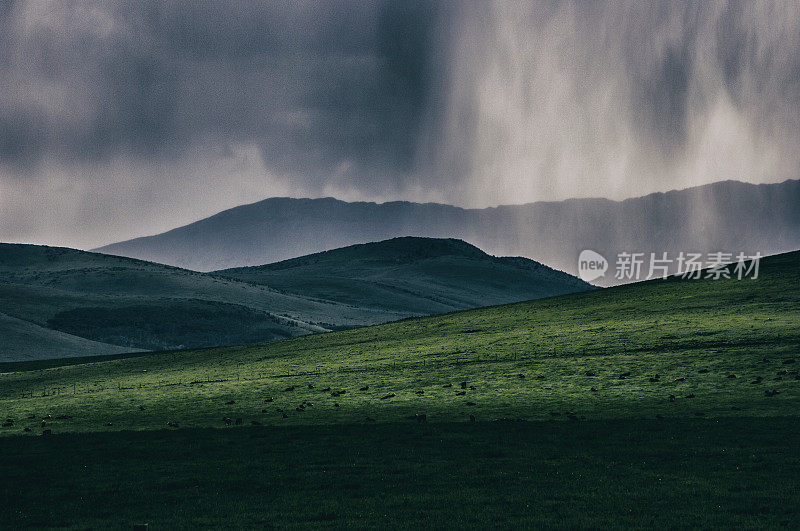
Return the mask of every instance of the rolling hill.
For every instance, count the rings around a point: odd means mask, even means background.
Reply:
[[[755,528],[789,526],[800,517],[797,410],[800,403],[800,251],[764,259],[758,279],[685,280],[673,278],[254,345],[120,357],[0,365],[0,405],[6,418],[0,433],[0,451],[9,458],[0,485],[9,502],[0,524],[77,527],[144,522],[166,527],[176,523],[232,527],[261,525],[354,527],[380,520],[389,526],[512,526],[535,520],[549,526],[576,528],[623,526]],[[46,477],[47,490],[32,481],[19,491],[20,477]],[[109,509],[101,515],[86,509],[87,496]]]
[[[216,271],[217,275],[271,287],[284,291],[361,307],[383,309],[415,315],[441,313],[481,306],[541,298],[589,289],[589,285],[577,278],[525,258],[494,257],[461,240],[404,237],[368,244],[356,245],[267,265]]]
[[[0,300],[5,317],[0,324],[9,339],[0,350],[0,360],[7,361],[68,355],[79,356],[134,350],[159,350],[224,345],[273,340],[310,333],[373,324],[409,317],[584,290],[591,287],[575,278],[525,259],[494,258],[463,242],[409,239],[387,244],[366,245],[359,249],[362,264],[369,264],[369,279],[345,275],[349,251],[331,255],[339,257],[340,269],[277,266],[283,273],[266,277],[256,271],[206,274],[138,260],[67,249],[15,244],[0,244]],[[390,244],[396,257],[406,257],[402,268],[382,254]]]
[[[776,184],[756,185],[730,181],[618,201],[602,199],[576,199],[479,209],[467,209],[432,203],[391,202],[380,204],[361,202],[349,203],[332,199],[301,199],[275,198],[237,207],[185,226],[164,233],[100,247],[97,251],[159,262],[204,271],[265,264],[345,246],[404,236],[458,238],[472,243],[491,254],[502,256],[524,256],[574,274],[579,253],[584,249],[596,250],[611,260],[618,252],[736,252],[774,254],[800,248],[800,179]]]

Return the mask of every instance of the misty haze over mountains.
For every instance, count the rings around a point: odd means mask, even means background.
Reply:
[[[495,255],[528,257],[565,272],[576,273],[579,252],[587,248],[602,253],[612,264],[618,252],[713,252],[720,251],[771,254],[800,248],[800,181],[792,180],[781,183],[756,185],[730,181],[620,201],[601,199],[574,199],[558,202],[545,202],[481,209],[465,209],[442,204],[401,202],[376,203],[340,201],[332,198],[316,199],[274,198],[230,209],[200,221],[160,234],[104,246],[95,251],[143,259],[201,271],[265,264],[348,245],[410,235],[416,236],[460,238]]]

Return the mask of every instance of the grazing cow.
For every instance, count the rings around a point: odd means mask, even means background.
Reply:
[[[339,407],[340,407],[338,403],[334,403],[334,407],[338,408]]]
[[[392,398],[396,396],[394,393],[391,393],[386,395],[382,397],[381,396],[381,400],[384,400]]]
[[[295,386],[291,386],[284,389],[284,392],[290,392],[295,390]]]
[[[469,416],[470,420],[470,422],[475,422],[476,420],[476,416],[475,418],[474,414],[470,414]]]
[[[674,395],[669,395],[669,402],[675,402],[676,400],[676,396]]]
[[[224,404],[227,405],[234,405],[235,403],[234,399],[229,401]]]
[[[759,376],[755,377],[757,378],[750,384],[759,384],[763,381],[763,377]]]
[[[591,391],[593,392],[597,392],[598,390],[597,388],[593,387],[591,387]]]
[[[268,413],[268,410],[267,409],[263,409],[262,408],[261,413]]]
[[[276,412],[281,413],[283,413],[283,409],[281,408],[276,408]]]
[[[369,386],[365,386],[358,389],[361,391],[367,391],[369,390]]]
[[[173,422],[171,421],[167,423],[167,426],[173,428],[178,428],[179,426],[180,425],[176,422]]]
[[[466,391],[459,391],[461,392],[456,392],[456,396],[462,396],[466,395]]]
[[[452,386],[452,384],[448,384],[450,383],[444,385],[441,387],[446,388],[451,388]]]
[[[222,421],[226,424],[224,425],[228,425],[228,426],[232,424],[232,419],[229,417],[223,417]]]
[[[312,384],[308,384],[308,389],[310,390],[315,388],[316,387]]]
[[[422,395],[426,392],[423,390],[419,390],[414,393],[417,395]]]
[[[288,415],[285,413],[283,413],[282,418],[286,419],[287,417],[288,419]]]
[[[329,387],[327,387],[320,390],[322,392],[330,392],[331,388]]]
[[[709,370],[707,369],[701,369],[697,371],[699,372],[697,373],[701,374],[705,374],[709,372]]]
[[[680,377],[673,380],[676,382],[681,382],[685,381],[685,377]]]
[[[274,399],[273,397],[269,397],[264,400],[265,403],[270,403],[274,401]]]
[[[296,411],[301,412],[303,412],[305,409],[301,406],[300,406],[296,408]]]
[[[627,379],[631,374],[630,372],[626,372],[621,374],[620,373],[619,379],[622,380]]]
[[[735,379],[736,377],[736,375],[732,373],[727,375],[727,378],[731,379]]]
[[[469,401],[465,403],[467,404],[465,405],[470,406],[475,406],[476,404],[476,403]]]
[[[593,377],[596,376],[594,372],[590,371],[586,371],[585,374],[585,376],[589,377]]]
[[[238,418],[235,420],[235,424],[238,425],[242,425],[243,421],[242,418]]]
[[[521,373],[517,375],[519,377],[517,378],[524,379],[525,377],[525,375]]]
[[[146,407],[142,405],[141,405],[137,408],[141,411],[145,411],[146,409]]]
[[[463,383],[462,381],[460,385],[461,389],[466,389],[467,385],[467,383],[465,380]]]

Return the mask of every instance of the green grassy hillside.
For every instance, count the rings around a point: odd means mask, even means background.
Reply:
[[[765,259],[759,280],[658,281],[339,332],[310,336],[267,344],[171,353],[0,374],[0,397],[9,416],[22,419],[30,412],[73,416],[68,422],[56,422],[54,431],[92,431],[112,429],[152,429],[174,422],[186,427],[219,426],[224,415],[267,424],[305,424],[400,420],[415,414],[426,414],[429,421],[464,420],[472,414],[481,419],[508,418],[543,419],[556,417],[617,418],[661,415],[682,417],[791,414],[800,395],[794,358],[800,358],[800,300],[798,252]],[[305,401],[314,405],[297,410]]]
[[[800,451],[796,445],[800,399],[800,252],[765,258],[758,280],[679,280],[657,281],[255,345],[94,360],[6,365],[0,376],[0,411],[7,423],[0,430],[0,452],[9,457],[0,476],[0,493],[10,500],[0,525],[127,527],[145,521],[157,526],[361,527],[538,525],[553,527],[701,527],[754,528],[792,526],[800,520]]]
[[[542,298],[591,289],[590,285],[575,277],[525,258],[494,257],[461,240],[403,237],[370,244],[355,245],[262,266],[223,270],[216,273],[222,276],[270,286],[283,291],[359,306],[413,314],[446,312],[483,306]]]

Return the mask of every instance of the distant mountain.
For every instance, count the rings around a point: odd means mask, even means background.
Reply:
[[[412,314],[445,312],[470,308],[546,297],[590,289],[590,285],[575,277],[525,258],[500,258],[491,256],[462,240],[403,237],[380,242],[355,245],[267,265],[218,271],[217,275],[269,286],[284,291],[366,308],[372,308]]]
[[[299,199],[275,198],[237,207],[165,233],[113,244],[96,249],[101,252],[144,259],[204,271],[269,263],[340,247],[403,236],[417,236],[464,239],[494,255],[524,256],[571,273],[576,273],[578,255],[582,249],[594,249],[612,260],[618,252],[706,252],[723,251],[771,254],[800,248],[800,181],[792,180],[777,184],[755,185],[731,181],[619,201],[600,199],[578,199],[481,209],[465,209],[441,204],[344,202],[334,199]]]
[[[141,349],[156,350],[251,343],[337,329],[381,323],[397,319],[586,290],[591,286],[573,277],[525,259],[492,257],[461,241],[405,238],[397,240],[339,250],[260,268],[206,274],[144,261],[69,249],[17,244],[0,244],[0,362],[56,357],[110,354]]]

